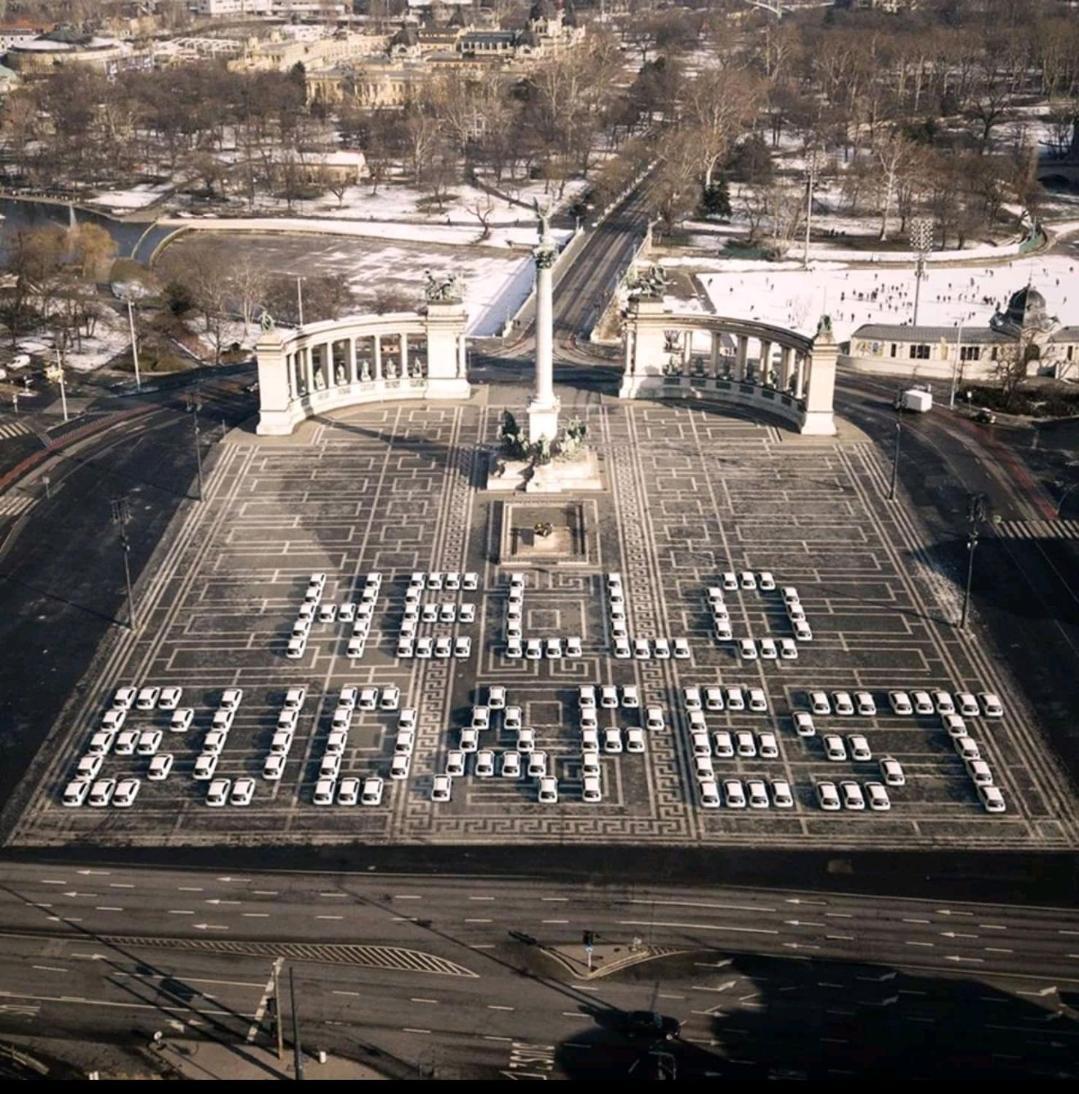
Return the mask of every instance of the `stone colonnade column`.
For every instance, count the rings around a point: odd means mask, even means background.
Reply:
[[[553,441],[558,435],[559,404],[553,389],[553,265],[558,252],[545,233],[533,253],[536,270],[535,368],[536,376],[534,395],[528,406],[528,436],[531,444],[542,440]]]
[[[809,373],[805,396],[805,412],[801,430],[803,434],[834,435],[836,431],[833,414],[834,388],[838,347],[835,342],[829,316],[822,316],[813,341],[808,365]]]
[[[740,382],[745,380],[746,376],[746,367],[748,348],[748,338],[744,335],[737,335],[737,349],[735,365],[735,379]]]

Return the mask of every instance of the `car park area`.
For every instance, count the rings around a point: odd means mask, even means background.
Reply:
[[[609,489],[589,500],[590,563],[568,569],[494,558],[503,502],[472,485],[477,453],[498,428],[496,408],[387,405],[308,424],[301,443],[229,442],[207,482],[207,501],[182,513],[158,553],[139,632],[117,634],[81,696],[72,700],[32,775],[37,787],[12,836],[15,843],[335,842],[601,841],[806,846],[1070,846],[1076,834],[1075,805],[1007,671],[954,625],[954,588],[919,560],[916,532],[885,499],[886,477],[870,444],[792,438],[768,427],[695,409],[650,405],[592,408],[588,427],[604,457]]]

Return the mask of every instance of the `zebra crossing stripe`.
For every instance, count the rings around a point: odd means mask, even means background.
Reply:
[[[1043,520],[1037,521],[1005,520],[996,525],[996,534],[998,538],[1007,539],[1079,539],[1079,521],[1074,520],[1064,521],[1053,521]]]
[[[0,516],[12,516],[17,515],[34,504],[35,500],[33,497],[23,494],[14,494],[0,498]]]
[[[31,431],[28,426],[20,422],[7,422],[0,425],[0,438],[12,438],[17,436],[30,434]]]

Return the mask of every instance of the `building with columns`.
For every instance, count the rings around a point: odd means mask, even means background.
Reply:
[[[458,299],[430,300],[422,311],[358,316],[311,324],[295,329],[279,329],[268,322],[256,345],[258,364],[260,412],[257,433],[265,435],[288,435],[304,418],[354,404],[405,399],[464,399],[471,391],[466,375],[465,308]]]
[[[834,435],[833,403],[837,352],[829,317],[822,317],[814,338],[762,323],[698,313],[678,313],[668,310],[659,297],[641,293],[632,294],[623,315],[624,372],[619,394],[624,398],[706,396],[784,418],[802,434]]]

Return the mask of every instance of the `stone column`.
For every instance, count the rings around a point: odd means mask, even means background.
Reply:
[[[400,356],[400,373],[402,378],[409,378],[408,365],[408,337],[407,333],[403,332],[399,334]]]
[[[665,346],[664,308],[662,301],[648,296],[631,296],[624,317],[624,333],[627,361],[619,391],[619,398],[635,398],[645,393],[663,390],[664,369],[668,356]]]
[[[262,332],[256,344],[259,390],[259,421],[255,432],[261,435],[286,435],[292,432],[294,422],[305,416],[301,406],[293,401],[293,392],[289,374],[289,361],[282,335],[275,327]]]
[[[800,400],[805,397],[806,379],[807,357],[805,354],[798,354],[796,363],[795,376],[795,397]]]
[[[382,370],[381,347],[381,336],[376,333],[373,337],[373,379],[377,381],[381,381],[383,377]]]
[[[424,395],[428,399],[468,399],[470,394],[470,386],[465,375],[465,346],[464,331],[467,319],[465,310],[460,300],[430,301],[426,308],[426,330],[427,384]]]
[[[838,348],[835,342],[829,316],[822,316],[812,344],[808,382],[805,399],[805,415],[801,430],[802,434],[832,435],[836,433],[833,414],[833,406],[837,353]]]
[[[682,375],[687,376],[691,376],[692,368],[693,332],[691,329],[683,330],[682,365]]]
[[[309,346],[301,350],[303,357],[306,393],[309,399],[315,393],[314,379],[314,369],[312,348]]]
[[[737,349],[735,365],[735,379],[740,382],[744,381],[746,377],[747,358],[748,348],[748,337],[744,335],[737,335]]]
[[[719,374],[719,356],[721,337],[718,333],[713,332],[711,335],[710,350],[710,361],[709,365],[710,373],[713,378],[718,378]]]
[[[763,385],[767,383],[770,371],[772,344],[770,340],[760,339],[760,345],[761,349],[760,356],[760,371],[758,382]]]
[[[348,338],[348,372],[350,384],[355,384],[358,378],[357,365],[356,340],[355,337]]]
[[[457,342],[457,378],[461,380],[467,380],[467,343],[465,334],[462,332],[459,336]]]
[[[559,402],[555,397],[553,387],[553,307],[552,303],[553,283],[552,269],[557,253],[545,230],[533,254],[536,270],[535,366],[536,376],[534,395],[528,406],[528,437],[531,444],[542,440],[553,441],[558,433]]]
[[[789,390],[791,374],[791,360],[792,348],[784,345],[781,349],[780,372],[780,379],[779,388],[785,393]]]

